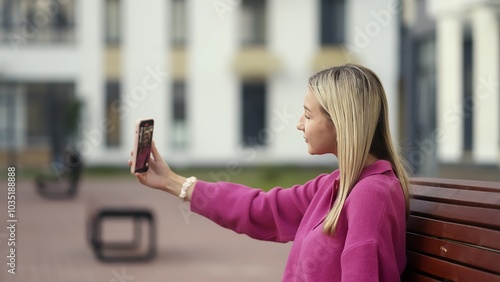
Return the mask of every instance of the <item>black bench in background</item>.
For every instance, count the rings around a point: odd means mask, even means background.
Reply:
[[[500,183],[494,182],[422,178],[414,178],[411,183],[411,215],[407,224],[407,268],[402,281],[428,282],[443,281],[458,282],[463,281],[496,282],[500,281]]]
[[[61,199],[72,198],[77,195],[77,190],[83,169],[83,162],[78,152],[71,150],[67,150],[64,154],[61,162],[54,162],[52,165],[53,175],[38,175],[35,179],[36,191],[45,198],[54,199]]]
[[[147,261],[153,259],[156,253],[156,227],[153,213],[148,209],[124,207],[123,208],[115,207],[104,208],[99,209],[90,216],[88,224],[89,241],[95,255],[99,260],[108,262],[125,261]],[[124,242],[111,242],[106,240],[103,235],[104,224],[109,220],[131,220],[133,225],[132,231],[133,235],[132,241]]]

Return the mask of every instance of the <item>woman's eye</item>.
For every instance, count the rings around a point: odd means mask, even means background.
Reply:
[[[303,116],[307,119],[309,119],[311,118],[307,115],[305,115]]]

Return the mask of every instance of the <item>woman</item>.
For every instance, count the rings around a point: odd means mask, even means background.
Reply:
[[[405,248],[405,223],[409,210],[408,177],[390,136],[386,96],[380,81],[372,71],[364,67],[350,64],[323,70],[310,77],[308,91],[304,100],[304,111],[296,128],[302,132],[310,154],[334,154],[338,159],[339,169],[329,174],[323,174],[303,185],[297,185],[287,189],[276,187],[267,192],[228,182],[208,183],[191,177],[187,179],[172,172],[162,159],[154,145],[150,173],[135,175],[142,184],[169,192],[191,202],[191,209],[225,227],[261,240],[281,242],[294,241],[282,281],[399,281],[406,263]]]

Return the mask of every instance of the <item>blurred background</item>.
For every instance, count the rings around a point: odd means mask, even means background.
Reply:
[[[307,87],[307,78],[318,70],[350,62],[364,65],[375,71],[383,82],[388,98],[392,133],[410,167],[412,176],[458,178],[500,181],[500,0],[171,0],[0,0],[0,164],[17,168],[19,217],[26,223],[19,231],[25,243],[19,263],[25,276],[17,276],[18,281],[125,281],[123,269],[138,281],[240,281],[266,278],[275,281],[280,279],[289,246],[261,245],[213,226],[194,216],[188,223],[184,213],[189,209],[172,199],[138,188],[126,165],[133,143],[135,120],[145,117],[155,118],[154,141],[165,159],[176,171],[210,181],[230,180],[265,189],[276,185],[289,186],[336,169],[336,159],[331,156],[309,156],[301,134],[296,128]],[[87,210],[96,203],[148,206],[160,217],[168,216],[185,223],[173,233],[171,220],[159,218],[159,258],[146,269],[132,265],[103,266],[94,261],[85,240],[85,222]],[[41,174],[78,183],[78,196],[65,201],[50,201],[35,194],[33,186]],[[204,257],[188,241],[203,249],[205,239],[212,247]],[[173,252],[180,261],[172,259],[172,241],[183,247]],[[200,273],[203,278],[189,279],[181,275]],[[165,279],[165,266],[169,274],[178,273],[175,279]],[[50,226],[58,230],[57,234],[41,232]],[[253,252],[273,252],[264,259]],[[8,235],[4,231],[0,236],[2,248]],[[231,265],[243,258],[251,260],[238,265]],[[250,249],[243,253],[239,239]],[[212,238],[224,238],[219,247]],[[192,233],[208,234],[200,239]],[[233,246],[230,254],[224,244]],[[170,207],[164,201],[173,201]]]
[[[79,151],[87,167],[125,167],[132,147],[134,124],[138,118],[151,117],[156,120],[154,140],[169,164],[176,167],[287,165],[298,166],[332,166],[337,161],[330,156],[309,157],[300,132],[294,128],[301,113],[308,76],[321,69],[350,62],[361,64],[373,69],[383,81],[389,101],[392,132],[416,176],[490,178],[480,173],[487,170],[497,175],[500,162],[500,125],[499,108],[500,46],[499,1],[434,1],[412,0],[391,1],[337,0],[301,1],[257,0],[253,1],[229,0],[206,1],[182,0],[137,2],[124,0],[15,0],[0,0],[0,31],[0,157],[5,164],[16,164],[19,169],[43,169],[62,159],[66,149]]]

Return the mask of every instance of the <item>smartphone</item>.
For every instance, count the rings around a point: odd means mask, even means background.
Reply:
[[[144,173],[148,171],[150,158],[154,126],[154,120],[151,118],[147,118],[143,119],[140,119],[136,122],[134,146],[132,161],[131,172],[132,174],[139,173]]]

